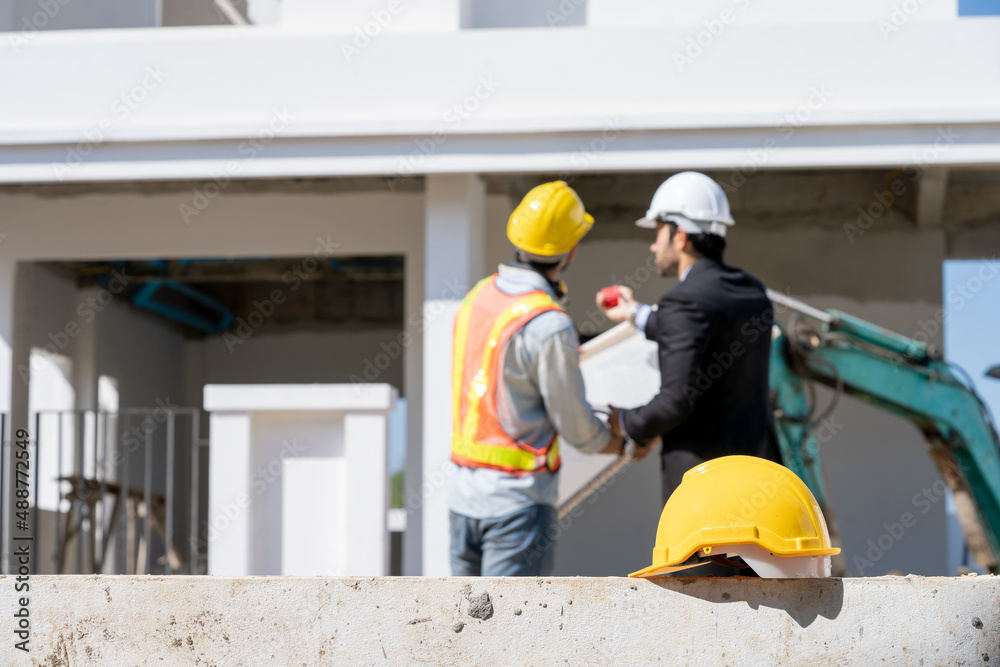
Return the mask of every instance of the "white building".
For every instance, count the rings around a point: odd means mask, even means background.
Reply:
[[[10,0],[0,9],[0,193],[0,405],[21,429],[38,409],[174,405],[200,408],[205,384],[378,382],[394,385],[408,405],[403,573],[447,573],[446,470],[450,436],[450,343],[452,315],[467,288],[510,256],[503,229],[510,209],[533,184],[555,178],[571,180],[598,221],[568,277],[574,297],[569,310],[586,336],[609,327],[591,308],[592,294],[615,274],[649,302],[670,285],[647,270],[649,235],[631,226],[664,176],[686,168],[708,171],[727,188],[737,222],[727,257],[776,288],[821,307],[833,306],[908,335],[926,330],[943,304],[941,262],[994,257],[1000,243],[1000,18],[961,16],[972,9],[944,0],[853,0],[837,3],[722,1],[695,3],[620,0],[322,2],[318,0]],[[849,563],[939,477],[911,425],[845,399],[823,452]],[[631,470],[564,533],[559,573],[620,574],[647,560],[659,510],[656,463]],[[134,306],[137,285],[162,280],[186,283],[242,318],[222,335],[166,317]],[[912,530],[868,572],[948,573],[946,502],[935,502]],[[117,293],[111,270],[140,277]],[[203,303],[204,318],[220,323],[225,313]],[[927,333],[940,344],[941,324]]]

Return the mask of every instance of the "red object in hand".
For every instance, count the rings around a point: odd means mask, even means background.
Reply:
[[[619,302],[620,292],[619,288],[616,284],[615,286],[604,287],[600,291],[602,302],[604,308],[611,308],[616,306]]]

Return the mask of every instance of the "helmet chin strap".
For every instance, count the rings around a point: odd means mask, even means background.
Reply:
[[[746,564],[720,555],[712,555],[707,558],[714,563],[735,569],[745,569],[750,567]]]
[[[568,303],[569,299],[568,292],[568,288],[567,284],[563,281],[559,281],[555,287],[555,290],[559,298],[558,299],[561,306],[566,307]]]

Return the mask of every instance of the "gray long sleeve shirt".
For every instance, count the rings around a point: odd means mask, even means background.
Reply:
[[[585,389],[579,366],[579,340],[571,318],[564,312],[549,311],[532,319],[512,336],[502,352],[503,376],[496,393],[498,422],[508,435],[533,447],[542,447],[557,433],[560,447],[573,446],[586,453],[595,453],[606,446],[611,436],[606,426],[593,412],[585,397]],[[469,468],[458,466],[450,485],[448,503],[453,512],[476,519],[498,518],[536,504],[556,506],[558,493],[557,474],[546,472],[517,476],[486,468]],[[529,269],[500,265],[497,287],[506,294],[518,294],[534,290],[543,290],[555,299],[556,295],[544,277]]]

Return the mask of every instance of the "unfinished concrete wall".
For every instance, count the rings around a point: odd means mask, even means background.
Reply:
[[[988,665],[1000,657],[1000,579],[992,577],[950,579],[909,577],[808,580],[692,579],[640,580],[617,578],[361,579],[347,578],[33,577],[30,604],[31,634],[30,655],[15,650],[13,638],[0,645],[0,660],[4,665],[301,664],[577,665],[722,664],[755,665]],[[2,615],[11,619],[17,601],[12,578],[0,580]]]
[[[115,300],[100,317],[98,332],[98,375],[107,375],[117,378],[121,407],[155,407],[162,404],[181,405],[183,390],[183,373],[184,337],[180,329],[167,320],[136,308],[121,300]]]
[[[79,289],[70,275],[51,265],[22,261],[18,275],[18,318],[15,342],[20,373],[15,373],[15,394],[24,401],[30,390],[31,404],[15,414],[15,428],[26,425],[33,437],[39,437],[35,430],[34,410],[97,409],[97,377],[106,374],[116,379],[122,407],[179,405],[182,401],[182,335],[166,322],[128,306],[106,289],[93,288]],[[80,470],[74,465],[76,434],[80,428],[85,435],[83,471],[89,478],[95,476],[95,460],[106,445],[108,460],[112,460],[131,425],[125,420],[112,421],[113,433],[96,432],[102,444],[96,444],[93,417],[80,421],[67,415],[62,418],[49,414],[42,416],[40,464],[40,524],[37,529],[40,572],[56,572],[57,528],[54,512],[60,487],[54,478]],[[73,389],[73,400],[58,402],[42,388],[30,388],[27,378],[31,349],[40,348],[69,357],[69,380]],[[164,493],[166,469],[165,426],[158,422],[152,435],[153,493]],[[130,452],[128,463],[131,486],[141,488],[145,463],[144,447],[139,446]],[[188,531],[183,498],[175,497],[178,535]],[[187,450],[178,446],[176,464],[181,478],[188,467]],[[37,358],[31,373],[34,382],[52,364]],[[76,540],[67,544],[68,568],[75,570]],[[117,466],[109,465],[103,468],[109,479],[118,479]],[[63,433],[61,469],[58,467],[58,433]],[[136,428],[140,420],[132,420],[131,426]],[[179,438],[183,445],[188,441],[182,434]]]
[[[86,0],[82,2],[67,2],[45,3],[40,0],[11,0],[10,7],[10,24],[0,24],[0,29],[19,31],[21,37],[29,39],[37,30],[58,30],[156,27],[160,21],[156,0],[143,0],[139,2],[125,2],[102,0]]]
[[[402,391],[403,371],[401,358],[383,369],[375,366],[374,358],[384,353],[383,345],[388,346],[399,339],[400,330],[375,329],[367,331],[335,332],[300,331],[285,333],[258,333],[237,344],[228,345],[219,337],[211,337],[201,341],[187,342],[188,353],[198,355],[197,347],[202,345],[202,384],[255,383],[338,383],[351,382],[352,378],[389,383]]]

